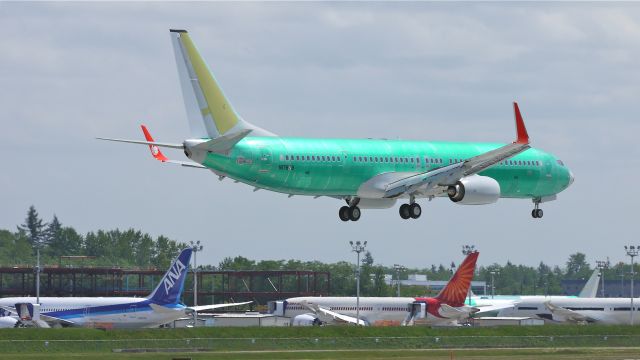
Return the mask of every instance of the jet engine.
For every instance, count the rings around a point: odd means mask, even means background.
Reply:
[[[0,317],[0,328],[13,328],[17,326],[18,320],[15,318],[7,316],[3,317]]]
[[[486,176],[472,175],[461,179],[454,185],[450,185],[447,190],[447,194],[452,201],[459,204],[470,205],[481,205],[494,203],[500,198],[500,187],[498,183],[495,179]]]
[[[303,315],[298,315],[293,318],[291,322],[292,327],[293,326],[317,326],[322,324],[322,323],[315,315],[311,314],[301,314]]]

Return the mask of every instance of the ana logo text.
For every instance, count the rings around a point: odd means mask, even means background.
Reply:
[[[165,293],[168,295],[170,289],[174,286],[177,279],[181,276],[182,272],[186,267],[182,262],[178,259],[172,266],[165,277],[164,280]]]

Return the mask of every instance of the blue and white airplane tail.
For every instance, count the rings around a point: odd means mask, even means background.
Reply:
[[[147,297],[153,304],[163,305],[178,304],[183,291],[185,281],[188,271],[192,250],[191,248],[185,248],[174,261],[169,269],[164,275],[160,282],[152,293]]]

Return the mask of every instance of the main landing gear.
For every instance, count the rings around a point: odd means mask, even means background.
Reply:
[[[534,201],[534,208],[531,213],[533,218],[542,218],[543,216],[543,210],[539,208],[540,201]]]
[[[357,221],[359,220],[361,215],[361,211],[359,207],[357,206],[344,206],[339,209],[339,216],[342,221]]]
[[[339,209],[339,216],[342,221],[359,221],[361,214],[361,209],[357,206],[360,200],[357,196],[352,198],[345,199],[348,206],[344,206]]]
[[[420,205],[414,202],[413,202],[409,204],[402,204],[399,209],[399,213],[401,218],[406,220],[410,218],[415,219],[419,218],[421,214],[421,209]]]

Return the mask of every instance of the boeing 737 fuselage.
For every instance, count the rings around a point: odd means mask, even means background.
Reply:
[[[479,205],[494,203],[500,198],[515,198],[532,199],[535,205],[531,216],[539,219],[544,215],[538,204],[553,200],[574,181],[571,171],[555,156],[529,146],[529,138],[517,104],[514,103],[517,139],[510,144],[484,143],[437,142],[363,139],[320,139],[280,137],[245,121],[235,112],[185,30],[171,30],[178,71],[192,137],[179,144],[155,142],[144,125],[145,141],[113,139],[109,140],[149,145],[153,156],[158,160],[190,167],[209,169],[222,179],[227,178],[250,185],[256,189],[265,189],[290,195],[325,196],[343,200],[348,204],[339,209],[339,217],[344,221],[357,221],[361,215],[361,208],[388,208],[393,206],[397,199],[407,199],[398,211],[403,219],[420,217],[422,210],[416,200],[422,198],[448,197],[457,204]],[[191,162],[169,160],[158,147],[182,149]]]

